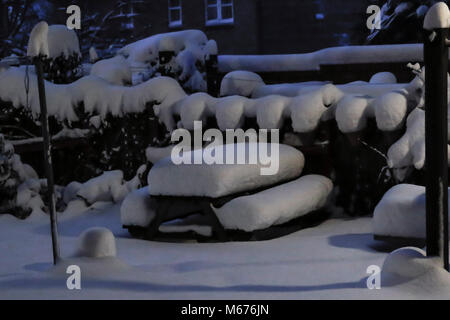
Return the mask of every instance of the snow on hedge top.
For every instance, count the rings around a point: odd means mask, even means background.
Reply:
[[[158,34],[127,45],[118,51],[118,54],[125,56],[130,62],[141,63],[149,63],[155,60],[158,56],[158,51],[174,51],[177,55],[180,51],[187,50],[193,52],[196,58],[202,60],[204,59],[204,54],[203,50],[208,40],[205,34],[199,30],[185,30],[170,33]]]
[[[42,55],[47,56],[51,58],[55,58],[61,55],[67,57],[73,54],[81,55],[80,51],[78,38],[75,32],[69,29],[64,25],[55,25],[49,26],[44,20],[35,25],[31,32],[28,44],[27,55],[31,57]]]
[[[423,61],[423,44],[401,44],[399,45],[383,45],[355,46],[335,47],[323,49],[312,53],[277,55],[219,55],[219,70],[222,72],[228,72],[236,70],[243,70],[257,72],[296,71],[318,70],[320,65],[333,64],[362,63],[402,62],[407,61]]]
[[[49,29],[48,25],[45,21],[41,21],[33,27],[32,32],[31,30],[30,37],[28,42],[27,51],[27,56],[32,57],[41,55],[45,56],[49,56],[48,37],[48,29]]]
[[[49,58],[55,58],[62,55],[66,58],[74,54],[81,56],[79,41],[77,36],[74,30],[69,29],[64,25],[51,25],[48,29],[48,38]]]
[[[428,11],[425,17],[424,22],[424,29],[430,30],[442,28],[449,28],[450,11],[446,3],[440,2],[433,5]]]
[[[236,157],[238,151],[244,150],[245,154],[244,164],[220,164],[216,163],[210,164],[174,164],[171,157],[164,158],[155,164],[150,171],[148,177],[148,183],[152,186],[149,191],[151,195],[211,197],[215,198],[252,190],[262,187],[276,184],[296,178],[301,174],[304,164],[304,157],[302,153],[294,148],[286,145],[278,144],[238,143],[236,144],[227,144],[183,153],[183,158],[193,159],[200,158],[205,154],[222,154],[224,159],[231,154]],[[277,161],[278,167],[276,174],[266,175],[261,174],[262,170],[277,164],[272,161]],[[263,160],[266,152],[270,153],[272,163],[265,163],[267,159]],[[272,153],[278,149],[279,157]],[[250,161],[254,157],[256,162]]]
[[[162,110],[159,114],[169,125],[173,125],[173,119],[167,116],[171,111],[172,106],[179,100],[185,97],[185,93],[176,80],[166,77],[160,77],[151,79],[134,87],[129,87],[113,85],[96,76],[90,75],[82,78],[70,84],[64,85],[55,84],[45,81],[46,95],[48,111],[50,116],[54,116],[60,120],[77,121],[78,119],[74,110],[80,102],[84,103],[85,112],[105,117],[108,113],[117,116],[130,112],[140,112],[144,110],[147,103],[152,102],[157,103],[154,107]],[[11,102],[16,107],[27,107],[27,98],[24,84],[25,72],[25,67],[12,67],[0,73],[0,100]],[[29,109],[36,118],[40,113],[40,109],[36,75],[30,70]]]

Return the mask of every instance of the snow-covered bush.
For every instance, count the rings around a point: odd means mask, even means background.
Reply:
[[[208,40],[205,34],[199,30],[186,30],[175,32],[155,35],[127,45],[118,51],[118,55],[124,56],[133,70],[138,70],[136,77],[137,81],[144,81],[152,77],[160,75],[169,76],[175,78],[188,91],[206,91],[206,84],[205,63],[207,58],[211,55],[217,55],[217,46],[214,40]],[[161,61],[160,56],[160,51],[167,60],[168,61]]]
[[[28,216],[32,210],[43,208],[43,203],[40,194],[42,187],[42,181],[39,180],[35,171],[29,165],[22,163],[19,155],[15,154],[14,149],[11,143],[5,140],[4,136],[0,133],[0,213],[11,213],[20,218],[24,218]]]
[[[44,56],[44,70],[46,78],[55,83],[69,83],[79,78],[80,71],[81,57],[78,38],[75,31],[69,29],[64,25],[54,25],[48,26],[46,22],[42,21],[35,26],[31,32],[28,44],[28,48],[27,55],[31,57],[40,56]]]

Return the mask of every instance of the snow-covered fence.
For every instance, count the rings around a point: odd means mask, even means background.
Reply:
[[[423,44],[399,44],[393,45],[351,46],[327,48],[311,53],[276,55],[219,55],[219,71],[222,76],[229,72],[239,70],[251,71],[260,74],[266,83],[286,83],[315,80],[324,81],[331,81],[335,83],[345,83],[360,80],[368,80],[372,74],[383,71],[389,71],[395,74],[400,82],[407,82],[411,80],[411,75],[405,67],[408,62],[423,62]]]

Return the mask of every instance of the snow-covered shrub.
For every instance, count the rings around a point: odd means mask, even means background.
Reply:
[[[132,74],[131,69],[128,63],[123,56],[118,56],[108,59],[100,60],[93,64],[90,73],[92,75],[94,75],[116,85],[124,85],[131,84],[132,80]]]
[[[27,55],[31,57],[40,56],[44,56],[44,70],[47,79],[55,83],[68,83],[72,82],[78,78],[80,73],[81,56],[78,38],[75,31],[69,29],[64,25],[54,25],[48,26],[46,22],[42,21],[35,26],[31,32],[28,44],[28,50]]]
[[[175,78],[188,91],[206,91],[205,61],[211,55],[217,55],[217,46],[214,40],[208,40],[205,34],[199,30],[186,30],[175,32],[155,35],[127,45],[118,51],[118,55],[125,57],[130,66],[135,70],[139,70],[136,79],[143,81],[159,75],[169,76]],[[167,61],[160,61],[160,52],[162,52]]]
[[[221,83],[220,92],[220,96],[225,96],[238,95],[246,97],[251,97],[254,91],[265,84],[262,78],[257,74],[252,72],[246,71],[234,71],[226,74]]]
[[[27,217],[33,209],[40,209],[44,207],[41,197],[42,181],[38,179],[38,175],[29,165],[22,163],[20,156],[14,153],[14,148],[11,143],[5,140],[4,136],[0,133],[0,213],[11,213],[18,217],[23,218]]]

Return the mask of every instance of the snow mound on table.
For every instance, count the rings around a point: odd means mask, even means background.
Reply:
[[[239,197],[232,200],[220,208],[213,208],[223,226],[227,229],[236,229],[249,232],[264,229],[274,225],[279,225],[319,209],[325,205],[333,187],[331,180],[325,177],[317,175],[307,175],[290,182],[268,189],[252,195]]]
[[[66,58],[73,55],[77,55],[81,57],[79,42],[77,35],[74,30],[69,29],[64,25],[52,25],[48,27],[48,40],[49,58],[55,58],[62,55]]]
[[[116,247],[115,238],[113,234],[109,229],[105,228],[95,227],[97,228],[91,228],[83,232],[80,236],[78,242],[78,250],[77,255],[81,257],[97,258],[112,257],[116,257]]]
[[[425,187],[408,184],[399,184],[387,191],[376,207],[374,212],[372,226],[373,224],[373,233],[376,235],[410,238],[425,239],[426,233],[425,198]]]
[[[448,7],[446,3],[442,2],[438,2],[431,7],[428,11],[425,17],[424,22],[424,26],[423,24],[424,29],[430,30],[442,28],[448,28],[449,26],[450,12]]]
[[[438,258],[428,258],[424,250],[414,247],[407,247],[394,250],[385,260],[382,268],[381,281],[381,286],[395,286],[404,283],[408,283],[417,289],[422,290],[433,290],[433,292],[442,289],[448,292],[450,284],[450,276],[440,264]]]
[[[234,71],[225,75],[221,83],[220,90],[220,96],[238,95],[248,97],[252,96],[253,92],[265,84],[261,77],[257,74],[252,72],[244,71]]]
[[[120,210],[121,216],[121,221],[122,225],[129,226],[148,226],[153,219],[155,215],[155,211],[156,210],[152,209],[149,192],[149,187],[146,187],[139,189],[132,192],[126,197],[122,203]]]
[[[124,85],[132,83],[132,74],[131,69],[126,59],[122,56],[117,56],[112,58],[98,61],[94,63],[89,74],[94,75],[107,81],[112,84],[119,85]]]
[[[304,164],[304,157],[301,152],[287,145],[250,143],[239,143],[222,145],[184,153],[184,159],[203,159],[203,154],[222,154],[224,159],[233,152],[236,161],[237,149],[244,150],[245,156],[243,164],[225,164],[205,164],[174,164],[171,158],[166,158],[156,163],[149,172],[148,183],[152,186],[149,191],[151,195],[188,196],[195,196],[216,198],[272,185],[298,177],[302,172]],[[268,175],[261,174],[263,169],[275,164],[278,159],[278,170],[276,174]],[[260,161],[268,149],[272,163],[264,163]],[[275,155],[278,147],[279,158]],[[256,160],[253,165],[252,158]]]

